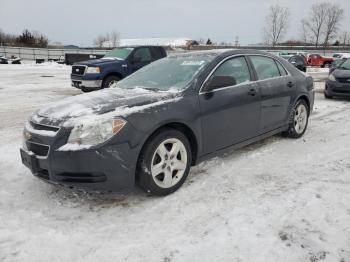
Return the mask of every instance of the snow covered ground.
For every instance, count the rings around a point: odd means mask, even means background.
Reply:
[[[70,67],[52,64],[29,65],[0,65],[0,261],[219,261],[261,261],[272,262],[329,261],[346,262],[350,260],[350,100],[325,100],[321,94],[323,83],[317,83],[318,91],[308,130],[303,138],[296,140],[276,136],[234,152],[205,162],[193,169],[186,183],[178,192],[163,198],[148,197],[138,190],[126,196],[80,192],[49,185],[32,176],[29,170],[21,164],[19,153],[23,124],[31,112],[48,102],[80,93],[70,86],[69,75]]]

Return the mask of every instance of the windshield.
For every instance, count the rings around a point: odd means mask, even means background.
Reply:
[[[348,59],[344,61],[339,67],[339,69],[346,70],[350,70],[350,59]]]
[[[133,50],[133,48],[116,48],[109,52],[103,57],[106,58],[116,58],[120,59],[125,60]]]
[[[164,91],[173,90],[177,91],[185,89],[188,85],[202,69],[207,64],[214,58],[213,54],[187,54],[189,55],[172,56],[159,60],[141,69],[135,73],[121,81],[115,86],[117,87],[126,89],[137,88],[135,87],[159,91]]]

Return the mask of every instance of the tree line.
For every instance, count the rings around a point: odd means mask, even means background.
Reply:
[[[22,33],[19,35],[17,35],[5,33],[0,29],[0,45],[7,46],[14,46],[33,47],[44,48],[48,46],[48,42],[49,42],[48,38],[44,35],[36,31],[29,31],[28,29],[24,29]]]
[[[290,26],[290,18],[291,14],[289,8],[278,5],[274,5],[270,7],[268,15],[266,16],[265,27],[263,28],[264,42],[266,44],[274,47],[278,45],[288,44],[292,43],[302,45],[308,45],[318,47],[322,46],[326,48],[331,45],[344,46],[344,47],[350,45],[350,33],[345,31],[341,32],[341,24],[344,18],[344,9],[337,5],[330,2],[323,2],[319,3],[316,3],[311,6],[308,16],[300,21],[300,33],[299,40],[290,40],[283,42],[283,40]]]

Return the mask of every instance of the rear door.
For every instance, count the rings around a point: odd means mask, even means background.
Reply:
[[[244,56],[230,58],[217,67],[217,68],[209,78],[207,82],[216,76],[232,76],[236,81],[236,85],[219,88],[209,92],[199,94],[199,98],[202,116],[202,126],[203,148],[204,153],[210,153],[251,138],[257,135],[259,131],[260,115],[260,94],[258,85],[252,81],[252,76]]]
[[[261,96],[261,108],[260,131],[262,134],[275,129],[281,127],[287,123],[289,118],[289,113],[296,91],[296,84],[293,78],[279,62],[272,58],[266,56],[252,55],[249,58],[255,73],[255,77],[260,88]]]
[[[161,47],[151,47],[152,57],[152,61],[155,61],[162,58],[166,57],[166,53],[164,49]]]
[[[135,49],[131,56],[130,61],[130,73],[132,73],[136,71],[144,66],[148,64],[152,61],[152,55],[151,51],[149,47],[143,47]]]

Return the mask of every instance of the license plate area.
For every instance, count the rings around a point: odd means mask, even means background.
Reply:
[[[29,154],[25,151],[22,149],[20,149],[22,163],[27,167],[30,169],[33,174],[38,173],[39,169],[38,161],[34,154]]]

